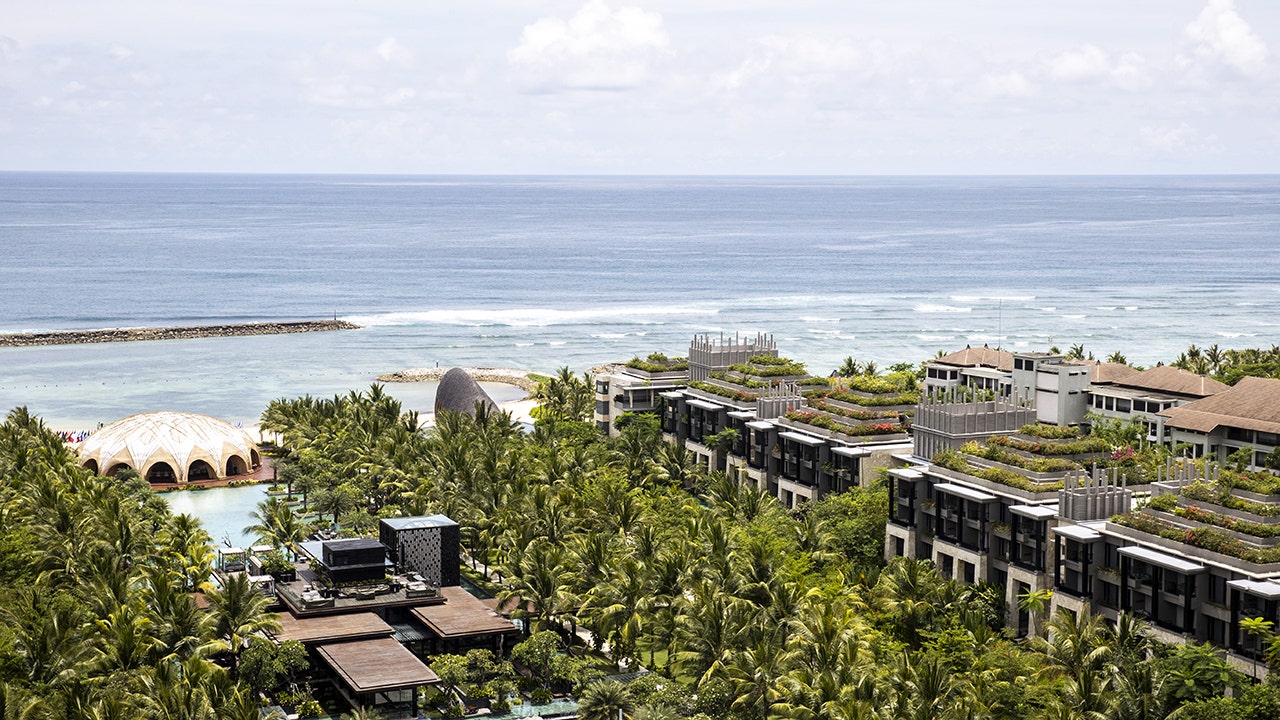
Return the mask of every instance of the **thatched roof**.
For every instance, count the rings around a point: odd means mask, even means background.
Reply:
[[[1233,427],[1280,434],[1280,380],[1251,377],[1246,377],[1234,386],[1208,397],[1162,411],[1159,415],[1169,418],[1164,425],[1169,427],[1208,433],[1220,426]]]
[[[436,392],[434,410],[438,414],[443,410],[465,413],[474,416],[477,401],[485,404],[490,410],[498,411],[498,406],[469,374],[461,368],[454,367],[448,370],[441,379]]]
[[[1228,386],[1218,381],[1172,366],[1157,366],[1125,377],[1116,382],[1116,385],[1142,390],[1201,398],[1210,396],[1227,390]]]

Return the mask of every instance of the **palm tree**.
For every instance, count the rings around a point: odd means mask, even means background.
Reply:
[[[269,498],[257,504],[256,508],[249,516],[257,521],[244,528],[243,533],[256,535],[258,541],[267,543],[277,550],[287,549],[292,556],[297,545],[304,541],[307,535],[307,530],[290,505],[282,498]]]
[[[1018,595],[1018,606],[1019,610],[1029,613],[1033,619],[1032,634],[1038,634],[1043,635],[1045,630],[1044,625],[1045,617],[1048,611],[1053,591],[1047,588],[1038,590],[1029,590]]]
[[[1261,653],[1261,646],[1265,639],[1271,635],[1274,622],[1261,617],[1248,617],[1240,620],[1239,625],[1241,629],[1247,635],[1254,638],[1253,665],[1253,674],[1256,678],[1258,674],[1258,657]]]
[[[586,685],[578,695],[578,717],[584,720],[618,720],[630,714],[635,709],[635,703],[626,686],[615,680],[597,680]]]
[[[238,573],[228,577],[222,587],[210,591],[207,595],[210,605],[210,612],[214,620],[214,637],[221,642],[220,649],[230,655],[232,678],[236,675],[240,655],[251,635],[267,631],[278,631],[280,627],[277,615],[267,612],[270,602],[248,578],[248,574]]]

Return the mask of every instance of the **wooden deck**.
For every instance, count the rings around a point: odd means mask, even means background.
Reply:
[[[273,634],[274,639],[280,642],[296,639],[306,645],[336,642],[340,641],[389,637],[393,634],[394,629],[374,613],[366,611],[357,613],[299,618],[289,613],[279,614],[280,631]]]
[[[319,646],[316,651],[343,680],[348,687],[357,694],[411,688],[421,685],[439,683],[439,677],[407,649],[395,640],[390,637],[339,643]]]
[[[460,587],[443,587],[440,591],[445,600],[445,604],[414,608],[411,613],[427,626],[430,631],[442,639],[513,632],[518,632],[518,628],[510,621],[501,616],[483,602]]]

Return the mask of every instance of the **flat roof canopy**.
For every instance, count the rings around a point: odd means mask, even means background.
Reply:
[[[1185,561],[1173,556],[1139,546],[1119,547],[1119,554],[1182,573],[1197,573],[1205,570],[1204,566]]]
[[[1280,583],[1273,581],[1257,581],[1245,579],[1229,581],[1227,585],[1233,588],[1261,597],[1268,599],[1275,599],[1280,597]]]
[[[513,632],[519,630],[511,621],[499,615],[480,600],[460,587],[442,587],[441,594],[447,599],[444,604],[417,607],[412,610],[412,614],[423,623],[438,637],[445,638]]]
[[[1102,538],[1101,534],[1093,530],[1077,525],[1063,525],[1052,529],[1056,534],[1083,542],[1089,542]]]
[[[997,496],[986,493],[957,484],[947,483],[935,485],[934,490],[954,495],[978,502],[989,502],[997,500]]]
[[[272,634],[277,641],[297,640],[305,644],[329,643],[346,640],[365,639],[390,636],[394,629],[374,613],[364,612],[303,618],[295,618],[290,612],[279,613],[280,630]]]
[[[827,442],[823,439],[814,437],[794,432],[780,432],[779,437],[783,438],[811,446],[818,446],[823,445]]]
[[[855,448],[843,446],[834,446],[830,449],[832,453],[852,458],[867,457],[871,455],[870,451],[864,448]]]
[[[688,405],[701,409],[711,411],[718,411],[724,407],[718,404],[694,398],[691,398],[686,401]]]
[[[765,421],[750,421],[745,424],[746,426],[752,429],[760,431],[766,431],[771,429],[775,426],[773,424]]]
[[[439,677],[418,658],[396,640],[388,637],[376,639],[322,645],[317,648],[318,654],[343,680],[350,689],[358,694],[409,688],[439,682]]]
[[[1018,505],[1009,507],[1010,512],[1026,517],[1037,520],[1045,520],[1053,517],[1057,514],[1057,510],[1056,506],[1035,505]]]

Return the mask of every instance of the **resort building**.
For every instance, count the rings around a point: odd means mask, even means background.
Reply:
[[[101,475],[113,476],[125,468],[132,469],[152,484],[161,484],[219,480],[232,476],[248,474],[260,467],[261,461],[257,443],[246,431],[227,421],[195,413],[160,411],[133,415],[103,426],[84,440],[78,449],[80,465]]]
[[[659,415],[665,440],[686,446],[708,470],[724,471],[773,495],[787,508],[862,484],[878,468],[895,464],[895,454],[911,451],[907,431],[919,393],[912,378],[905,386],[869,387],[873,380],[814,377],[800,364],[779,356],[773,337],[764,334],[749,338],[697,336],[691,341],[687,359],[653,355],[596,373],[596,427],[616,435],[615,421],[627,412],[650,412]],[[875,378],[882,385],[892,381]]]
[[[363,538],[307,541],[300,548],[307,561],[297,563],[290,573],[274,578],[273,590],[278,603],[280,630],[271,635],[275,641],[297,640],[307,647],[316,666],[330,668],[336,690],[354,707],[378,708],[384,718],[415,717],[419,687],[440,683],[428,666],[431,655],[486,647],[501,656],[519,639],[522,630],[488,604],[459,586],[458,525],[443,515],[381,520],[381,537],[391,542]],[[239,567],[255,568],[253,557]]]
[[[1132,463],[1132,449],[1115,448],[1072,427],[1045,424],[1034,404],[1001,399],[948,402],[926,396],[915,411],[913,465],[890,470],[886,555],[932,559],[942,574],[964,582],[990,581],[1004,590],[1013,626],[1026,633],[1057,609],[1098,613],[1115,620],[1122,611],[1147,618],[1161,639],[1207,641],[1225,649],[1246,672],[1261,652],[1241,621],[1259,617],[1280,624],[1280,552],[1273,541],[1280,519],[1280,477],[1170,455],[1162,467],[1152,470]],[[1162,429],[1147,439],[1188,444],[1192,454],[1222,462],[1244,447],[1253,466],[1263,466],[1280,432],[1280,380],[1247,379],[1225,391],[1209,380],[1188,381],[1177,368],[1157,368],[1158,372],[1123,374],[1087,387],[1090,398],[1112,397],[1111,416],[1127,419],[1153,417]],[[1019,600],[1038,595],[1050,598],[1047,614],[1035,618]],[[1035,363],[1038,376],[1060,362]],[[1131,401],[1127,408],[1115,403],[1121,397]]]

